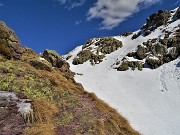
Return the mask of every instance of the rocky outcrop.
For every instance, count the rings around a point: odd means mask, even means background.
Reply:
[[[159,10],[159,11],[153,14],[146,19],[147,22],[146,25],[145,25],[141,28],[145,28],[147,30],[148,29],[152,31],[153,30],[160,26],[165,25],[168,21],[168,20],[170,17],[171,16],[170,11],[164,10]]]
[[[179,7],[176,12],[175,17],[178,19],[180,19],[180,7]]]
[[[50,50],[46,50],[43,54],[37,54],[32,50],[28,48],[23,48],[23,54],[18,57],[14,54],[12,52],[7,42],[9,37],[7,33],[3,31],[0,36],[6,35],[2,38],[3,47],[0,49],[2,54],[11,60],[6,59],[0,55],[0,90],[4,91],[0,93],[0,135],[22,135],[20,134],[29,135],[52,135],[59,134],[63,135],[86,134],[114,134],[112,135],[121,134],[128,134],[139,135],[139,133],[132,129],[127,120],[122,117],[118,112],[99,99],[94,94],[86,92],[81,85],[74,81],[72,75],[74,74],[69,69],[69,64],[67,64],[61,56],[54,51]],[[52,72],[49,72],[48,64],[51,69],[52,67]],[[18,61],[14,59],[20,59]],[[27,100],[26,98],[30,99],[32,100]]]
[[[27,124],[32,122],[33,118],[33,111],[31,108],[31,104],[27,102],[28,100],[19,99],[14,93],[10,92],[0,91],[0,134],[3,135],[17,135],[22,134],[27,126]]]
[[[129,69],[129,68],[133,69],[137,67],[138,67],[138,69],[142,70],[142,68],[147,66],[153,69],[157,68],[162,65],[176,59],[176,58],[180,56],[180,29],[177,29],[173,35],[172,34],[170,38],[168,35],[168,39],[165,35],[164,39],[158,38],[150,39],[146,41],[148,42],[144,42],[140,45],[138,45],[137,49],[135,52],[131,52],[126,55],[126,57],[130,57],[130,58],[135,60],[137,62],[133,62],[126,60],[125,60],[122,62],[119,61],[118,63],[121,63],[117,69],[119,71],[124,71]],[[138,61],[143,61],[139,63]],[[145,62],[145,63],[142,62],[146,61]]]
[[[13,58],[16,59],[20,59],[23,52],[21,46],[21,42],[20,40],[13,30],[7,26],[4,22],[0,21],[0,54],[4,55],[5,57],[9,59]]]
[[[123,33],[119,36],[123,36],[126,37],[134,33],[132,32],[127,32]]]
[[[73,63],[75,65],[82,64],[87,61],[89,60],[92,66],[93,65],[98,64],[103,61],[102,59],[104,58],[106,54],[109,54],[117,50],[117,49],[122,47],[122,42],[114,38],[110,37],[103,37],[101,38],[94,38],[89,40],[83,45],[82,50],[76,55],[78,56],[74,58]]]
[[[129,69],[130,68],[132,69],[130,70],[135,70],[136,68],[141,71],[143,69],[143,65],[144,63],[140,61],[129,61],[129,60],[125,58],[121,63],[119,67],[116,69],[119,71],[125,71]]]
[[[142,46],[138,46],[137,53],[136,52],[138,59],[140,59],[141,60],[145,58],[147,56],[146,52],[147,54],[147,48]]]
[[[141,28],[142,33],[144,33],[143,36],[148,36],[146,35],[152,34],[150,33],[158,27],[164,25],[166,25],[171,15],[171,12],[166,10],[159,10],[159,11],[149,16],[146,20],[147,21],[146,24],[144,24]]]
[[[141,32],[139,32],[134,34],[133,33],[132,40],[133,40],[137,38],[141,35]]]
[[[69,62],[68,64],[56,51],[52,50],[45,50],[42,55],[43,58],[51,64],[51,66],[55,67],[54,68],[59,70],[63,75],[66,79],[74,81],[73,76],[74,78],[75,73],[70,70]],[[44,61],[45,62],[41,61],[35,61],[37,62],[32,62],[36,65],[35,66],[44,70],[50,71],[52,70],[49,64]]]
[[[38,59],[40,60],[32,60],[31,59],[30,64],[37,69],[44,70],[46,70],[50,72],[51,70],[52,72],[52,67],[49,63],[44,60]]]
[[[73,64],[75,65],[82,64],[87,61],[90,60],[91,64],[92,65],[97,64],[103,61],[101,60],[106,56],[102,55],[97,55],[92,52],[89,50],[83,50],[81,51],[76,55],[79,56],[73,59]]]
[[[69,68],[69,64],[64,60],[63,59],[56,51],[52,50],[46,50],[43,52],[43,56],[42,57],[46,60],[51,63],[53,67],[62,68],[60,67],[65,66]]]

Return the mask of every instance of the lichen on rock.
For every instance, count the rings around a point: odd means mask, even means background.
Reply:
[[[0,54],[4,55],[5,57],[9,59],[13,58],[16,59],[20,59],[22,55],[23,51],[22,47],[21,46],[21,42],[20,40],[13,30],[7,26],[4,22],[0,21]]]
[[[102,62],[105,57],[106,54],[109,54],[115,51],[123,46],[121,41],[118,40],[112,37],[103,37],[101,38],[94,38],[89,40],[83,45],[82,49],[73,60],[73,64],[75,65],[82,64],[87,61],[89,60],[92,66],[93,65],[98,64]]]
[[[21,134],[23,133],[26,126],[26,125],[34,122],[34,119],[33,110],[31,106],[31,100],[27,99],[22,99],[17,96],[14,92],[0,91],[0,131],[2,135],[11,134]]]

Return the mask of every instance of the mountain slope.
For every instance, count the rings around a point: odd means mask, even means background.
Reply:
[[[96,97],[95,94],[86,92],[82,86],[74,80],[74,73],[69,68],[69,64],[58,54],[52,50],[46,50],[41,54],[37,54],[31,49],[26,47],[22,47],[19,39],[13,30],[9,28],[6,24],[0,21],[0,134],[3,135],[61,135],[107,135],[111,134],[116,135],[122,134],[125,135],[139,135],[139,133],[130,126],[127,120],[120,115],[117,111]]]
[[[99,97],[113,107],[118,109],[119,112],[129,120],[131,125],[142,134],[147,135],[180,135],[180,129],[179,127],[180,123],[180,82],[180,60],[179,56],[180,52],[179,35],[180,27],[180,8],[176,8],[175,10],[169,11],[163,11],[161,10],[147,18],[147,22],[141,29],[131,33],[125,33],[123,35],[112,37],[122,42],[122,47],[109,53],[110,54],[100,53],[99,55],[104,55],[104,58],[99,63],[91,64],[94,59],[90,58],[77,65],[72,64],[75,58],[81,58],[80,52],[87,50],[87,43],[83,46],[78,47],[65,56],[70,65],[70,69],[78,74],[75,76],[75,80],[80,83],[90,92],[94,92]],[[97,40],[93,40],[88,47],[92,47],[88,50],[90,50],[97,55],[99,53],[98,49],[103,50],[96,44]]]

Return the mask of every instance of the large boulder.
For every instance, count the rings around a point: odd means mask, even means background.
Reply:
[[[147,49],[146,48],[142,46],[138,46],[137,54],[137,58],[141,60],[142,60],[147,56],[146,52],[147,54]]]
[[[176,59],[179,55],[180,57],[180,43],[179,46],[171,48],[171,50],[170,48],[168,54],[172,59],[172,60]]]
[[[165,55],[167,52],[167,47],[158,42],[159,43],[154,44],[151,49],[152,54],[155,55]]]
[[[163,61],[161,57],[153,56],[154,55],[149,55],[146,60],[146,61],[152,69],[156,69],[157,68],[163,64]]]
[[[73,76],[74,78],[75,73],[70,70],[69,62],[68,64],[56,51],[52,50],[45,50],[43,53],[42,57],[46,60],[51,64],[51,66],[44,62],[43,61],[39,62],[41,61],[36,61],[34,62],[35,66],[35,68],[38,68],[42,70],[46,70],[50,71],[52,70],[51,67],[52,66],[56,68],[54,69],[58,69],[61,73],[66,79],[74,81]],[[32,62],[31,64],[33,64]]]
[[[9,59],[13,58],[16,59],[20,59],[22,55],[23,51],[22,47],[21,46],[21,42],[20,40],[13,30],[7,26],[4,22],[0,21],[0,54],[4,55],[5,57]]]
[[[129,69],[130,68],[133,70],[137,69],[136,68],[141,71],[142,71],[143,68],[143,64],[145,64],[141,61],[129,61],[125,59],[117,69],[119,71],[125,71]]]
[[[83,45],[82,49],[73,60],[73,64],[75,65],[82,64],[87,61],[90,61],[91,65],[93,65],[101,63],[106,54],[109,54],[115,51],[123,46],[121,41],[118,40],[112,37],[103,37],[101,38],[94,38],[89,40]]]
[[[20,99],[16,94],[12,92],[0,91],[0,135],[19,135],[24,133],[25,129],[28,125],[28,124],[33,123],[33,109],[31,108],[31,104],[29,99]]]
[[[30,64],[37,69],[43,70],[52,71],[52,67],[51,64],[44,60],[38,59],[40,60],[36,59],[38,60],[32,60],[31,59]]]
[[[69,68],[69,64],[67,62],[66,63],[64,59],[63,61],[63,58],[54,50],[47,50],[47,49],[43,52],[43,56],[42,57],[46,60],[51,63],[53,67],[61,68],[63,66],[67,66],[65,67]]]

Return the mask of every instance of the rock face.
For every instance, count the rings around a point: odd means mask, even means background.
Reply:
[[[25,103],[24,100],[19,99],[14,93],[10,92],[0,91],[0,135],[18,135],[23,133],[25,128],[26,128],[27,124],[27,122],[31,122],[29,121],[25,121],[29,119],[30,118],[25,115],[30,113],[28,112],[33,110],[30,108],[31,104],[29,103]]]
[[[56,51],[52,50],[45,50],[43,53],[42,57],[52,65],[50,66],[52,66],[58,69],[66,79],[74,81],[74,79],[73,78],[75,73],[70,70],[69,62],[68,64]],[[51,67],[46,63],[38,61],[39,62],[34,62],[30,64],[35,64],[36,69],[37,68],[44,69],[48,71],[51,71]]]
[[[32,60],[31,59],[30,64],[37,69],[44,70],[46,70],[50,72],[51,70],[52,72],[52,67],[47,61],[41,60]]]
[[[0,54],[4,55],[5,57],[9,59],[12,58],[16,59],[20,59],[23,51],[22,50],[21,46],[21,42],[20,40],[13,30],[7,26],[4,22],[0,21]]]
[[[147,55],[146,56],[147,50],[146,48],[142,46],[138,46],[137,52],[137,56],[140,60],[144,59]]]
[[[144,27],[147,29],[151,30],[151,31],[158,27],[166,24],[170,16],[171,16],[170,11],[164,10],[159,10],[158,12],[153,14],[146,19],[147,21],[146,25]]]
[[[159,10],[159,11],[149,16],[146,20],[147,21],[146,24],[144,24],[141,28],[141,29],[144,34],[144,36],[148,36],[150,34],[152,34],[150,33],[158,27],[166,24],[167,24],[168,20],[171,16],[171,12],[166,10]]]
[[[179,7],[175,15],[176,18],[177,16],[177,19],[180,19],[180,7]]]
[[[58,54],[55,51],[49,50],[44,51],[43,55],[37,54],[32,50],[28,48],[23,48],[23,55],[21,51],[20,41],[12,31],[2,23],[1,31],[1,35],[0,53],[6,57],[0,56],[0,135],[52,135],[59,134],[63,135],[86,134],[111,134],[115,135],[120,134],[127,134],[138,135],[140,134],[131,128],[127,120],[120,116],[118,112],[96,97],[95,94],[89,93],[84,90],[81,84],[79,84],[73,80],[74,73],[69,70],[69,64]],[[98,48],[102,51],[108,53],[116,49],[116,47],[121,46],[121,42],[117,42],[113,39],[111,40],[101,40],[102,44],[106,44],[105,48]],[[101,47],[101,44],[97,45]],[[52,70],[51,73],[48,71]]]
[[[92,65],[93,65],[101,63],[106,56],[104,55],[109,54],[115,51],[123,46],[121,41],[118,40],[114,38],[110,37],[103,37],[101,38],[94,38],[87,41],[82,47],[82,51],[81,51],[78,53],[76,58],[74,58],[73,63],[74,65],[83,64],[85,62],[89,60],[91,64]]]
[[[43,58],[45,59],[52,64],[53,67],[62,68],[60,67],[65,66],[69,68],[69,64],[63,60],[63,59],[56,51],[52,50],[45,50],[43,53]]]

